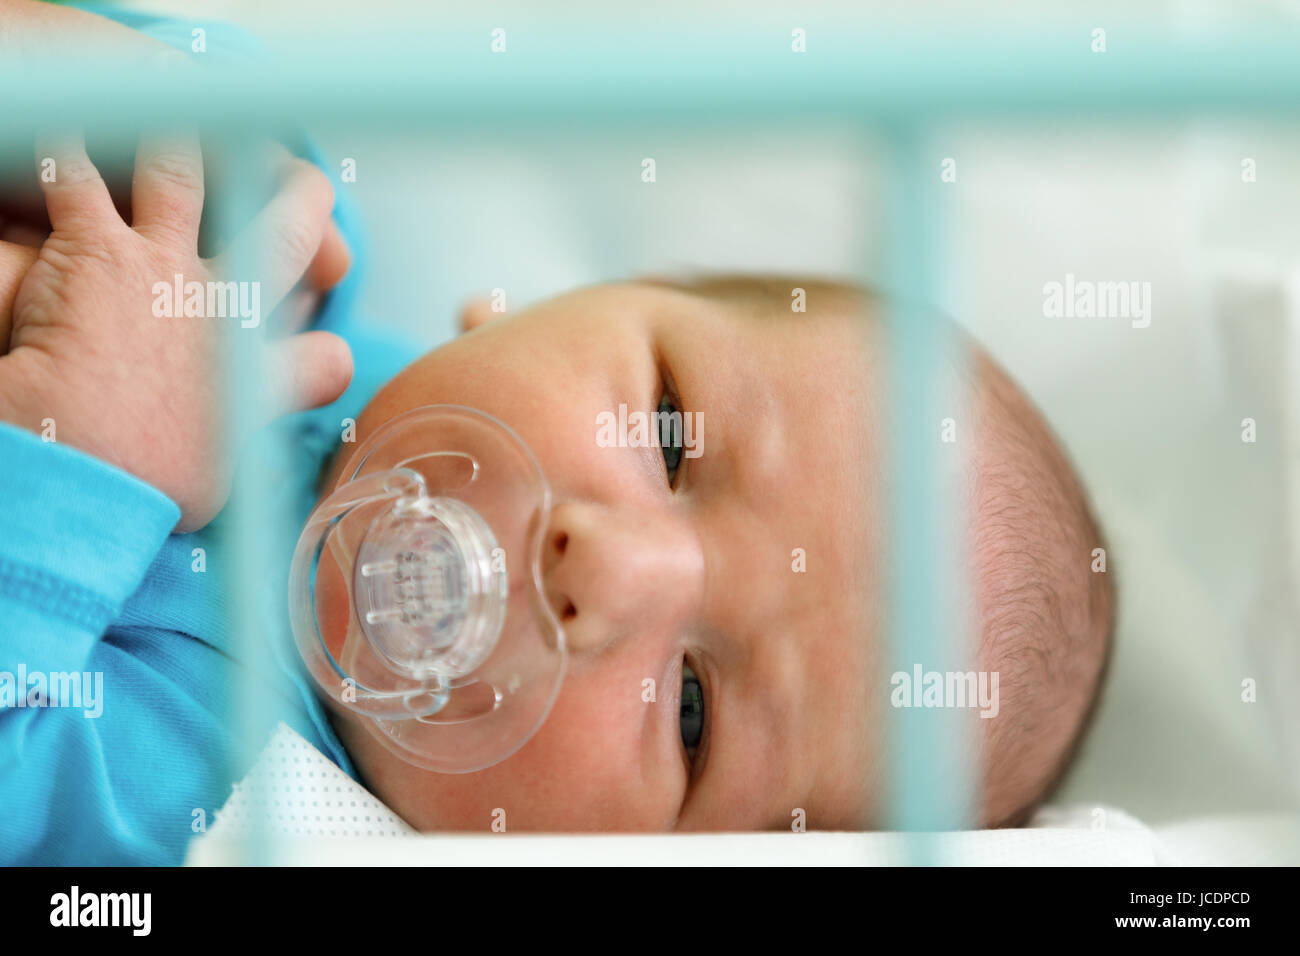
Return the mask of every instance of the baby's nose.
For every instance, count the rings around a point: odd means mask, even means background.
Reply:
[[[678,626],[699,602],[703,591],[704,565],[700,541],[689,524],[675,515],[621,507],[617,508],[581,503],[568,503],[554,508],[543,545],[544,586],[554,612],[565,629],[569,647],[576,652],[597,651],[643,626]]]

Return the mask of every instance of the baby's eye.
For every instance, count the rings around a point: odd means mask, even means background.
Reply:
[[[701,683],[689,665],[683,661],[682,687],[680,707],[680,727],[681,737],[689,757],[693,760],[702,736],[704,725],[704,700]]]
[[[668,481],[670,488],[674,483],[683,455],[683,441],[681,415],[673,400],[666,393],[660,400],[655,418],[659,432],[659,442],[663,454]]]

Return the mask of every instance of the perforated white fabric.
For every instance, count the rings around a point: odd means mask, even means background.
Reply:
[[[224,838],[258,835],[264,837],[362,837],[407,836],[415,831],[285,723],[277,725],[252,770],[235,786],[225,805],[218,811],[209,835]]]
[[[418,834],[289,727],[281,724],[270,737],[254,769],[236,787],[211,828],[192,843],[186,862],[192,865],[228,865],[248,862],[245,837],[260,835],[283,840],[274,850],[276,862],[301,865],[577,865],[705,865],[723,858],[737,865],[897,865],[908,860],[905,835],[894,833],[799,833],[575,836],[490,834],[443,836]],[[1175,863],[1295,865],[1293,847],[1300,844],[1300,822],[1290,816],[1261,816],[1190,822],[1156,832],[1114,807],[1080,805],[1040,810],[1030,829],[947,832],[935,836],[934,852],[947,863],[985,865],[1155,865]],[[263,813],[261,830],[252,824]]]

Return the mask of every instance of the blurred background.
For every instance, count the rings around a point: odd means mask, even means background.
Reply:
[[[1040,405],[1079,467],[1109,539],[1120,599],[1119,641],[1096,727],[1057,802],[1116,805],[1149,824],[1295,807],[1300,789],[1300,617],[1296,602],[1300,439],[1296,420],[1300,346],[1300,130],[1295,115],[1273,119],[1107,120],[1066,116],[937,125],[927,145],[937,178],[943,159],[956,160],[957,179],[938,190],[941,240],[935,250],[936,301],[990,350]],[[727,127],[443,131],[414,121],[384,136],[339,127],[311,131],[332,161],[355,160],[357,182],[339,185],[367,225],[365,313],[431,347],[452,336],[458,308],[469,297],[504,288],[511,310],[574,286],[653,272],[705,269],[806,271],[877,281],[887,244],[891,174],[873,130],[826,122]],[[809,48],[843,16],[982,36],[1002,22],[1089,31],[1137,20],[1203,36],[1239,23],[1300,25],[1300,2],[986,2],[976,12],[958,3],[746,3],[708,4],[708,16],[807,28]],[[421,3],[367,3],[364,14],[376,30],[434,30],[442,17],[522,33],[543,17],[570,17],[598,36],[601,23],[689,24],[706,14],[699,3],[662,2],[611,12],[603,2],[536,4],[476,3],[470,12]],[[1081,279],[1151,282],[1152,322],[1146,329],[1122,319],[1045,319],[1042,286],[1069,273]],[[226,19],[267,37],[303,38],[330,9],[321,3],[153,0],[128,6],[181,16]],[[656,159],[656,183],[640,181],[644,157]],[[1242,419],[1257,422],[1257,442],[1242,442]],[[1242,160],[1255,162],[1256,182],[1242,182]],[[1255,681],[1257,703],[1243,702],[1245,680]]]

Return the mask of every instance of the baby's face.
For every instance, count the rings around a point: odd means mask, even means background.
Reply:
[[[478,773],[446,776],[412,767],[386,749],[355,715],[340,714],[335,722],[367,785],[419,829],[488,830],[499,807],[510,830],[785,829],[801,808],[811,828],[869,826],[876,799],[871,727],[873,646],[879,623],[869,585],[876,579],[871,382],[875,381],[870,323],[848,315],[794,314],[758,317],[726,302],[656,285],[626,284],[585,289],[485,324],[414,362],[379,392],[358,420],[359,441],[401,412],[438,402],[473,406],[504,420],[531,446],[552,484],[555,504],[542,555],[547,596],[565,628],[572,656],[553,712],[535,736],[511,758]],[[703,418],[693,458],[655,447],[605,447],[597,440],[601,413],[668,408]],[[702,698],[702,723],[691,702]]]

